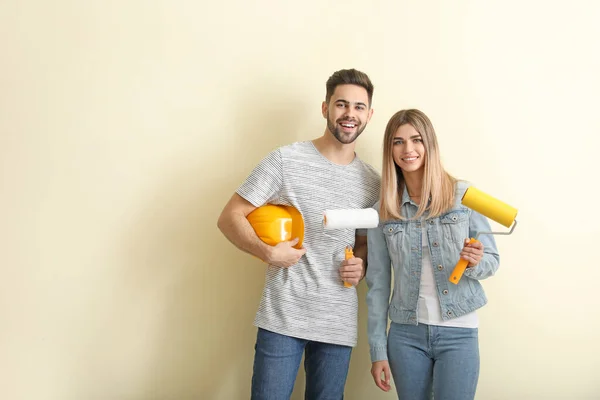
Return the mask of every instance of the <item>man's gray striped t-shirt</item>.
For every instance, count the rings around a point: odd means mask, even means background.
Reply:
[[[305,224],[304,246],[307,251],[297,264],[287,268],[267,266],[265,285],[255,320],[257,327],[292,337],[340,345],[355,346],[357,341],[357,324],[358,302],[355,288],[345,288],[339,274],[339,268],[344,258],[344,250],[347,245],[354,246],[355,234],[354,229],[324,230],[322,222],[323,211],[330,209],[369,208],[379,199],[380,176],[376,170],[356,156],[350,164],[342,166],[333,163],[323,156],[309,140],[278,148],[263,159],[236,192],[257,207],[267,203],[291,205],[297,208],[303,216]]]

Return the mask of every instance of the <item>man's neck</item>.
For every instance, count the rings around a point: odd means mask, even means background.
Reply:
[[[341,144],[327,129],[323,136],[313,140],[312,142],[318,151],[326,158],[335,164],[342,165],[348,165],[355,159],[355,142],[348,144]]]

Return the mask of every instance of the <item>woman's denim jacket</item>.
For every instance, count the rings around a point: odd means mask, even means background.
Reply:
[[[387,360],[387,332],[388,314],[392,322],[417,325],[418,318],[417,311],[422,265],[422,229],[426,229],[434,275],[438,292],[443,320],[448,320],[474,311],[487,303],[487,298],[479,281],[494,275],[499,266],[499,256],[493,235],[481,235],[478,239],[484,244],[484,254],[478,266],[467,268],[459,284],[449,283],[449,277],[459,259],[465,238],[475,237],[478,232],[490,232],[490,224],[484,216],[462,205],[461,200],[468,186],[465,182],[456,183],[455,203],[451,210],[438,217],[429,219],[425,217],[417,220],[389,220],[381,222],[378,227],[368,230],[368,266],[366,274],[368,289],[367,297],[368,313],[368,336],[372,361]],[[401,204],[402,215],[412,218],[416,213],[418,206],[411,200],[404,189]],[[372,207],[379,211],[379,202]],[[392,291],[392,279],[392,265],[394,282]]]

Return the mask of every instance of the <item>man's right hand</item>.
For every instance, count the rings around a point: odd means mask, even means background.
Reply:
[[[289,267],[296,264],[306,252],[306,248],[297,249],[293,247],[298,243],[299,239],[296,238],[290,241],[281,242],[272,247],[267,258],[265,261],[272,265],[280,267]]]
[[[390,379],[391,373],[388,361],[386,359],[381,361],[377,361],[372,363],[371,373],[373,377],[375,384],[383,391],[387,392],[391,389],[390,383]],[[382,374],[384,378],[382,380]]]

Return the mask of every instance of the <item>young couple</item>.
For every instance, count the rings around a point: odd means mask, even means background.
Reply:
[[[355,154],[355,141],[365,129],[372,115],[373,85],[367,75],[354,69],[336,71],[327,81],[322,113],[326,121],[325,133],[316,139],[280,147],[265,157],[232,196],[219,217],[218,227],[236,247],[263,260],[268,264],[264,289],[255,320],[257,334],[251,392],[251,399],[290,399],[303,354],[306,377],[305,399],[343,399],[352,348],[356,345],[358,301],[355,286],[367,277],[368,331],[373,378],[379,389],[390,391],[392,376],[399,399],[417,400],[430,398],[466,400],[474,398],[479,373],[478,322],[476,310],[488,302],[479,281],[494,274],[500,263],[493,235],[484,235],[480,241],[468,245],[468,238],[491,228],[485,217],[459,204],[468,185],[452,177],[442,167],[435,131],[429,118],[419,110],[402,110],[392,116],[386,127],[383,148],[383,166],[381,176]],[[292,205],[300,211],[305,221],[305,235],[302,249],[296,249],[297,239],[270,246],[261,241],[246,218],[249,213],[266,203]],[[324,230],[321,221],[324,209],[375,208],[380,216],[379,227],[367,230]],[[458,284],[451,284],[448,279],[459,257],[468,260],[468,268]],[[344,259],[345,245],[354,246],[354,258]],[[341,281],[351,283],[352,288],[345,288]]]

